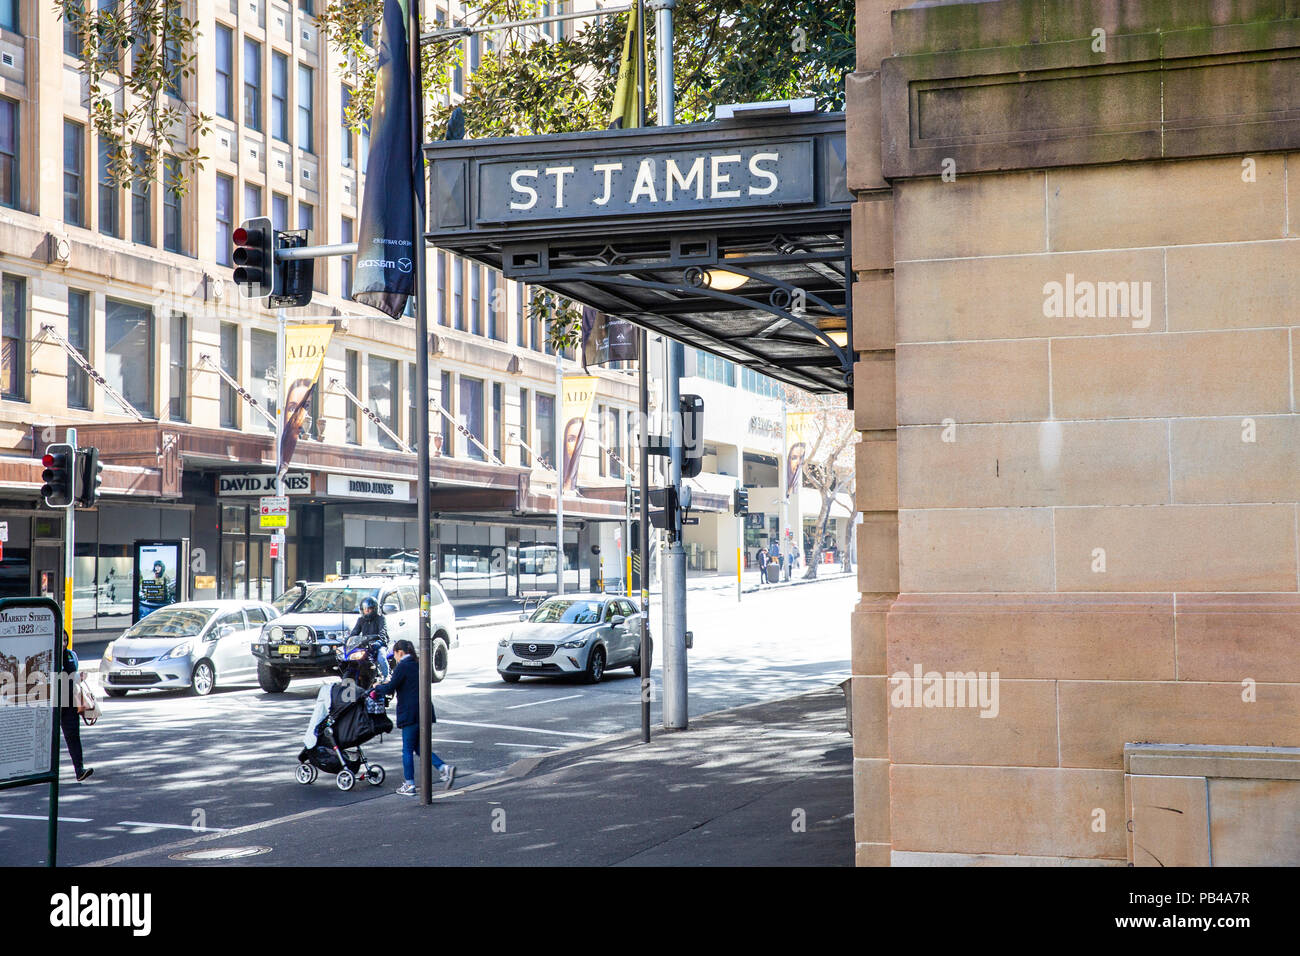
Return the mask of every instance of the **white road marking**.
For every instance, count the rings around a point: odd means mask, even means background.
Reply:
[[[18,814],[0,813],[0,818],[22,820],[42,821],[43,822],[48,821],[48,815],[36,815]],[[65,823],[85,823],[92,822],[92,818],[86,818],[64,817],[60,816],[57,821]]]
[[[441,720],[437,722],[443,724],[508,730],[532,733],[538,733],[592,740],[598,739],[603,735],[552,730],[486,723],[448,720]]]
[[[230,828],[210,827],[198,827],[190,825],[183,825],[134,821],[118,821],[116,825],[121,826],[143,827],[169,829],[185,830],[197,833],[210,832],[225,832]]]
[[[503,709],[515,709],[568,700],[575,699],[582,697],[584,695],[576,694],[563,697],[530,702],[508,706]]]
[[[546,745],[534,745],[519,743],[502,743],[498,742],[493,745],[500,747],[524,748],[533,749],[554,750],[554,747]]]

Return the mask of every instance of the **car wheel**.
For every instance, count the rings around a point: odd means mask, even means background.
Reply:
[[[211,662],[207,660],[201,660],[194,666],[191,677],[190,686],[192,693],[198,696],[206,696],[211,693],[215,686],[215,674]]]
[[[122,698],[127,694],[127,690],[120,689],[104,688],[106,695],[111,698]]]
[[[585,674],[585,682],[591,684],[599,683],[604,674],[605,666],[605,652],[603,648],[597,646],[590,653]]]
[[[634,676],[638,677],[642,676],[641,671],[640,655],[639,650],[637,656],[631,666],[632,672]],[[653,641],[649,638],[647,641],[649,649],[649,662],[652,667],[653,661]]]
[[[449,660],[449,651],[445,635],[439,633],[433,638],[431,659],[432,663],[432,683],[441,682],[447,675]]]
[[[521,678],[519,674],[505,673],[500,673],[499,675],[504,682],[511,684],[519,682]]]
[[[281,669],[259,662],[257,670],[258,682],[262,690],[269,693],[282,693],[288,688],[291,678],[289,674]]]

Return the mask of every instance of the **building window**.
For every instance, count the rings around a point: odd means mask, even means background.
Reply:
[[[451,372],[443,371],[440,378],[440,395],[438,401],[439,406],[442,411],[438,414],[441,420],[442,448],[441,453],[445,456],[451,456],[454,450],[453,441],[453,432],[450,417],[453,413],[452,376]]]
[[[310,15],[314,15],[314,5],[313,0],[298,0],[298,8],[304,13]]]
[[[556,419],[555,396],[537,392],[536,398],[537,404],[536,416],[538,435],[536,449],[543,465],[550,468],[556,468]]]
[[[598,442],[600,446],[598,453],[598,475],[605,478],[609,473],[608,464],[613,463],[605,450],[612,448],[610,437],[610,424],[609,419],[611,411],[607,406],[597,405]]]
[[[354,350],[347,350],[345,356],[345,380],[346,388],[354,395],[359,397],[360,391],[360,357],[358,352]],[[348,398],[348,409],[346,423],[346,441],[350,444],[360,444],[360,430],[358,426],[358,413],[356,409]]]
[[[85,226],[84,175],[84,126],[65,119],[63,144],[64,150],[64,221],[70,225]]]
[[[343,164],[345,168],[352,168],[355,160],[354,149],[355,145],[354,134],[348,124],[347,112],[351,99],[351,89],[345,85],[341,88],[341,114],[343,158]]]
[[[313,208],[310,204],[303,202],[299,202],[298,207],[298,219],[297,228],[300,230],[306,230],[309,232],[313,229],[314,221]]]
[[[19,199],[19,104],[15,101],[0,97],[0,205],[17,207]]]
[[[703,378],[729,386],[735,387],[735,365],[729,361],[702,350],[695,350],[696,362],[696,375]]]
[[[298,71],[297,106],[298,128],[298,147],[308,152],[314,152],[313,137],[313,79],[314,71],[309,67],[299,64]]]
[[[172,313],[170,327],[169,360],[169,404],[168,415],[170,420],[180,422],[188,421],[187,406],[189,373],[188,356],[189,318],[181,313]]]
[[[63,20],[64,44],[64,53],[80,58],[84,56],[84,45],[76,25],[70,17],[65,16]],[[84,14],[84,5],[80,2],[68,2],[67,7]],[[17,0],[13,0],[16,6]]]
[[[436,281],[434,302],[435,306],[435,321],[438,326],[447,326],[446,304],[447,284],[447,254],[438,250],[436,257]]]
[[[183,230],[180,164],[174,157],[166,157],[163,162],[164,178],[164,207],[163,211],[164,249],[170,252],[183,253]]]
[[[21,33],[19,17],[19,10],[20,4],[19,0],[0,0],[0,27],[14,33]]]
[[[342,256],[341,260],[342,270],[342,297],[350,300],[352,293],[353,271],[354,256]],[[354,242],[354,224],[351,218],[343,217],[341,225],[341,241],[344,245]]]
[[[144,306],[108,299],[106,304],[104,348],[105,359],[104,374],[109,384],[138,411],[147,418],[153,418],[154,321],[151,309]]]
[[[4,276],[0,286],[0,309],[3,313],[0,329],[0,399],[26,401],[26,374],[27,324],[25,279],[14,276]]]
[[[111,180],[111,158],[107,141],[101,138],[99,142],[99,176],[98,229],[103,234],[115,237],[120,236],[118,186]]]
[[[235,381],[239,381],[239,327],[233,323],[220,323],[220,367]],[[238,397],[233,387],[223,380],[221,385],[220,400],[221,427],[238,428]]]
[[[277,417],[279,396],[276,334],[269,332],[255,329],[250,331],[250,390],[252,397],[258,401],[273,418]],[[266,431],[274,431],[274,426],[259,414],[257,418],[259,427]]]
[[[272,135],[275,139],[285,142],[289,142],[288,127],[288,109],[289,59],[287,55],[273,51],[272,58],[272,78],[271,103],[272,107],[271,128]]]
[[[528,330],[526,322],[525,300],[526,296],[525,287],[521,284],[516,284],[516,344],[520,347],[528,348]]]
[[[397,403],[394,391],[398,385],[398,361],[372,355],[368,358],[368,386],[367,405],[387,427],[395,432],[397,426],[396,413]],[[397,449],[397,443],[379,427],[367,419],[367,440],[389,449]]]
[[[261,44],[245,36],[243,48],[244,100],[244,127],[254,131],[261,131],[262,127],[260,108],[260,99],[262,86],[261,67]]]
[[[482,335],[481,304],[481,269],[475,262],[469,265],[470,279],[470,330],[477,335]]]
[[[288,215],[289,201],[288,197],[280,194],[273,193],[271,207],[271,217],[273,230],[282,232],[288,230]]]
[[[505,336],[501,335],[500,331],[503,324],[499,310],[498,291],[499,287],[497,274],[496,270],[488,269],[487,274],[487,333],[489,338],[504,341]]]
[[[218,264],[232,266],[232,240],[233,196],[234,182],[230,177],[218,173],[216,177],[216,190],[217,260]]]
[[[166,78],[165,92],[170,96],[176,99],[182,99],[181,50],[180,43],[172,36],[167,36],[163,42],[163,67]]]
[[[85,292],[70,290],[68,294],[68,342],[84,357],[89,359],[90,349],[90,295]],[[67,403],[69,408],[89,409],[90,405],[89,376],[70,356],[67,362]]]
[[[216,111],[218,116],[233,120],[233,33],[230,28],[218,23],[215,31]]]
[[[492,383],[492,452],[499,461],[504,461],[503,447],[504,431],[503,385],[499,383]]]
[[[451,262],[452,276],[452,318],[455,328],[462,331],[466,330],[466,320],[464,307],[463,280],[463,269],[461,260],[454,258]]]
[[[360,171],[363,175],[367,172],[370,149],[369,119],[360,125],[359,136],[359,165]]]
[[[262,191],[261,187],[253,184],[245,183],[244,188],[244,199],[243,218],[247,219],[262,216]]]
[[[464,82],[464,73],[461,65],[464,60],[465,52],[463,42],[459,52],[460,55],[456,58],[452,76],[452,92],[457,95],[463,94]],[[455,20],[453,26],[458,29],[464,26],[463,22],[459,20]]]
[[[519,435],[520,443],[520,465],[528,468],[532,462],[532,457],[526,445],[531,445],[533,440],[530,430],[531,411],[530,404],[530,394],[528,390],[521,388],[519,394],[519,405],[520,427]]]
[[[144,147],[135,146],[132,150],[133,163],[135,170],[130,186],[131,197],[132,241],[147,245],[152,245],[152,193],[150,181],[144,179],[142,174],[149,168],[148,155]]]
[[[415,363],[407,363],[407,394],[408,419],[407,442],[413,450],[416,450],[418,439],[418,397],[416,393],[417,387],[417,369]]]

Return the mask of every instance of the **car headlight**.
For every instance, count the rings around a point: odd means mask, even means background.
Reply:
[[[507,647],[510,642],[510,638],[502,638],[498,643],[498,647]]]
[[[271,627],[268,633],[270,642],[275,643],[283,642],[284,636],[284,631],[283,627],[277,625]]]
[[[305,625],[299,625],[293,632],[294,639],[300,643],[309,643],[313,637],[313,632],[311,628]]]
[[[590,634],[586,636],[578,637],[562,643],[559,647],[570,649],[572,649],[584,647],[590,638]]]
[[[188,656],[192,651],[194,645],[190,642],[185,642],[172,649],[167,654],[163,655],[164,659],[174,659]]]
[[[113,656],[114,642],[110,642],[103,651],[103,659],[109,661],[113,661]]]

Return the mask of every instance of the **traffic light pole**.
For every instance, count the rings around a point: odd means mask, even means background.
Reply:
[[[641,615],[640,638],[641,712],[642,741],[646,743],[650,742],[651,698],[651,672],[652,656],[650,644],[649,609],[649,474],[648,361],[648,334],[643,327],[639,332],[638,350],[639,360],[639,438],[641,449],[639,472],[639,542]]]
[[[74,575],[75,519],[77,488],[76,490],[76,451],[77,433],[75,428],[69,427],[66,431],[65,442],[72,447],[72,499],[66,508],[64,524],[64,573],[63,626],[71,641],[73,631],[73,615],[72,610]]]
[[[736,550],[737,566],[737,599],[739,603],[742,599],[743,544],[745,517],[737,506],[732,511],[736,511],[737,531],[737,546]],[[743,478],[737,478],[736,489],[736,500],[738,501]],[[740,467],[743,473],[743,455]]]

